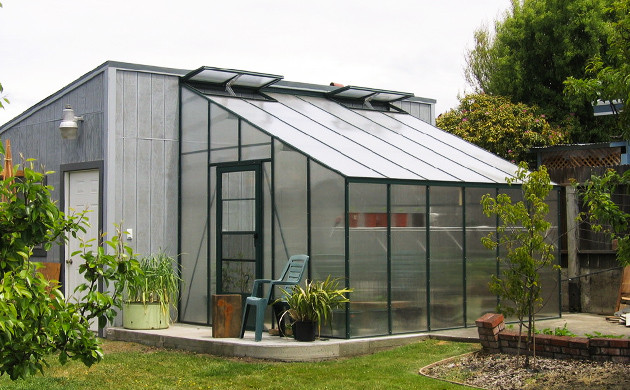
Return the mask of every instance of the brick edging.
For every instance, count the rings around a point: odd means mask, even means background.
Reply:
[[[535,335],[535,342],[528,354],[535,346],[536,356],[560,359],[579,359],[599,361],[610,361],[624,363],[630,363],[630,339],[592,338],[545,335]],[[477,319],[476,324],[478,329],[479,339],[484,350],[489,353],[495,353],[518,354],[518,340],[521,339],[521,353],[526,352],[526,335],[517,332],[505,330],[504,316],[500,314],[488,313]]]

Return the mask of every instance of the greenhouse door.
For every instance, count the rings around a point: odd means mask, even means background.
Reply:
[[[217,167],[217,192],[218,196],[217,211],[217,294],[241,294],[246,297],[252,292],[253,280],[262,278],[262,222],[261,169],[260,165],[238,165],[240,166]]]

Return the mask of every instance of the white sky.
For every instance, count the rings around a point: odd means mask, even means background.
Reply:
[[[333,81],[342,84],[410,92],[418,96],[437,99],[437,115],[457,105],[457,95],[465,92],[464,53],[473,44],[473,31],[483,23],[490,24],[510,6],[510,0],[260,0],[107,0],[0,0],[0,80],[11,103],[0,114],[1,125],[107,60],[195,70],[204,65],[284,75],[284,80],[326,84]]]

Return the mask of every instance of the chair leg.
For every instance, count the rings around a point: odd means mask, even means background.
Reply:
[[[264,325],[264,321],[265,309],[266,305],[261,307],[261,305],[257,305],[256,308],[256,318],[255,337],[255,341],[261,341],[262,337],[262,330]]]
[[[248,316],[250,308],[250,305],[246,303],[245,308],[243,315],[241,330],[240,334],[240,338],[243,338],[244,336],[245,329]]]

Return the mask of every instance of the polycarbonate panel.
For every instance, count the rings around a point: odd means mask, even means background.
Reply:
[[[467,315],[466,321],[467,325],[473,325],[476,319],[489,312],[496,312],[497,297],[489,291],[489,284],[492,275],[496,275],[497,266],[496,251],[487,248],[482,244],[481,239],[489,234],[496,232],[496,217],[485,217],[480,201],[483,194],[489,194],[494,197],[496,192],[495,188],[480,188],[466,187],[465,191],[466,205],[466,281]]]
[[[208,255],[209,259],[208,265],[210,268],[208,285],[210,285],[210,294],[217,294],[217,250],[217,190],[217,184],[216,167],[210,167],[210,177],[209,196],[210,208],[208,216],[209,224],[209,237],[208,241],[210,242],[209,251]],[[212,317],[214,313],[210,313]]]
[[[465,178],[461,181],[468,181],[486,183],[504,183],[507,174],[488,164],[485,160],[491,161],[499,157],[487,152],[484,160],[472,157],[467,153],[468,149],[461,150],[449,144],[438,139],[439,133],[443,133],[443,131],[407,114],[387,114],[380,112],[368,111],[356,112],[366,117],[419,144],[423,145],[437,153],[442,158],[435,164],[442,164],[448,161],[455,164],[455,168],[449,168],[455,176]],[[416,124],[421,123],[423,127],[426,131],[421,132],[398,120],[399,118],[408,121],[412,121]],[[473,144],[469,144],[468,148],[473,148]]]
[[[305,156],[281,143],[276,141],[274,148],[274,204],[275,226],[275,272],[274,276],[278,275],[284,267],[290,256],[298,254],[307,254],[307,235],[308,231],[307,224],[307,160]]]
[[[388,159],[395,156],[385,156],[384,151],[391,152],[394,148],[386,148],[386,145],[372,142],[373,141],[362,137],[360,141],[354,140],[353,138],[345,137],[318,123],[297,111],[277,102],[259,101],[249,101],[249,103],[261,108],[268,113],[278,118],[290,125],[298,131],[308,134],[320,140],[336,149],[355,160],[370,166],[375,170],[388,177],[406,179],[422,179],[422,177],[408,169],[393,162]],[[351,135],[360,136],[359,132]],[[278,94],[272,95],[277,98]]]
[[[388,157],[428,179],[444,181],[458,181],[478,179],[484,179],[475,176],[473,172],[468,171],[471,177],[465,178],[454,176],[453,171],[461,170],[461,165],[446,159],[424,145],[413,141],[368,119],[363,116],[332,101],[325,99],[303,96],[286,99],[287,104],[291,103],[302,112],[332,128],[338,128],[348,136],[354,137],[357,132],[363,136],[361,139],[372,138],[371,146],[380,149],[386,148]],[[274,95],[278,100],[281,96]],[[372,146],[376,142],[379,146]]]
[[[255,189],[256,181],[256,175],[254,171],[240,171],[236,172],[228,172],[222,174],[222,227],[223,231],[256,231],[256,209]]]
[[[238,161],[238,131],[239,121],[237,117],[231,113],[212,103],[210,110],[211,114],[210,127],[210,162],[214,163],[225,162]]]
[[[420,178],[425,178],[430,175],[436,178],[440,175],[441,180],[453,180],[453,176],[449,175],[446,170],[450,167],[438,169],[428,164],[420,158],[411,154],[413,148],[418,149],[418,145],[414,144],[383,127],[371,128],[372,131],[365,130],[361,123],[351,123],[339,120],[340,118],[300,97],[289,95],[274,94],[273,97],[287,106],[340,135],[362,145],[390,161],[416,174]],[[342,110],[350,111],[329,100],[328,105],[333,105]],[[435,154],[429,150],[425,150],[422,154]],[[360,116],[354,115],[359,120]]]
[[[236,261],[222,260],[222,289],[223,293],[240,294],[250,294],[253,288],[253,283],[256,278],[255,275],[255,261],[246,262],[244,261]]]
[[[427,330],[426,278],[426,186],[391,185],[391,297],[392,319],[392,333],[398,333],[422,331]]]
[[[241,121],[241,160],[267,159],[271,158],[271,137],[256,128],[245,121]]]
[[[460,187],[443,187],[431,186],[429,194],[430,204],[430,277],[431,282],[430,291],[431,329],[458,327],[464,326],[463,307],[464,282],[463,277],[463,239],[462,192]]]
[[[345,285],[345,219],[344,215],[345,203],[345,181],[341,176],[311,161],[310,165],[311,249],[310,264],[312,280],[325,280],[328,275],[334,278],[342,278],[340,285]],[[345,307],[334,312],[332,322],[332,334],[329,327],[322,327],[322,336],[346,337],[346,317]]]
[[[350,333],[352,337],[363,336],[383,335],[389,333],[388,306],[387,249],[387,188],[385,184],[375,184],[351,183],[349,187],[349,210],[350,214],[349,239],[349,273],[350,286],[353,290],[350,305]]]
[[[181,88],[181,97],[182,101],[181,112],[181,151],[183,154],[201,151],[207,151],[208,147],[208,101],[205,99],[185,88]]]
[[[184,288],[181,293],[181,303],[179,315],[179,321],[206,324],[208,320],[208,295],[207,264],[208,213],[207,208],[208,201],[207,182],[207,152],[203,152],[181,156],[181,165],[180,210],[182,222],[180,228],[180,258],[182,269],[182,276]]]
[[[522,192],[519,186],[512,186],[509,188],[499,188],[497,193],[503,193],[509,195],[513,204],[522,200]],[[498,258],[501,260],[497,263],[498,269],[496,274],[501,278],[503,277],[503,271],[506,266],[504,263],[506,255],[506,251],[504,246],[500,246],[498,250]],[[513,316],[507,317],[506,315],[506,321],[510,322],[518,319]],[[502,300],[502,298],[499,298],[499,302],[504,305],[510,304]]]
[[[560,284],[560,274],[558,270],[554,270],[551,266],[543,270],[540,275],[542,288],[542,296],[544,300],[544,305],[538,315],[542,317],[555,317],[561,315],[560,298],[559,292]],[[551,223],[551,227],[547,233],[546,238],[546,243],[554,243],[556,247],[553,264],[560,265],[559,251],[557,247],[559,243],[558,234],[559,236],[559,217],[558,213],[559,201],[559,189],[553,189],[546,200],[546,202],[549,206],[549,212],[546,219]]]
[[[452,149],[468,155],[476,160],[486,163],[489,170],[499,170],[494,176],[503,174],[502,179],[497,181],[499,183],[505,183],[504,176],[511,176],[517,171],[517,166],[471,143],[466,141],[459,137],[445,131],[439,129],[410,115],[391,113],[383,113],[382,115],[387,116],[403,123],[415,130],[430,136],[446,145],[450,145]]]
[[[321,163],[338,171],[347,176],[378,178],[384,177],[383,175],[372,169],[352,159],[330,146],[325,144],[316,138],[299,131],[247,101],[239,99],[215,96],[208,96],[209,99],[233,111],[238,115],[275,136],[290,143],[294,147],[310,156]]]

